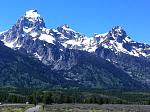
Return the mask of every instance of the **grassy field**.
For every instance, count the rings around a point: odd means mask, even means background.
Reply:
[[[24,111],[31,107],[34,105],[6,105],[4,106],[0,106],[0,112],[26,112]]]
[[[46,106],[44,111],[40,111],[43,112],[150,112],[150,105],[110,105],[112,104],[106,105],[90,104],[53,104],[55,105],[50,105]]]

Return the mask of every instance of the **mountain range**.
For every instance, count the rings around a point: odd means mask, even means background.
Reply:
[[[29,88],[33,87],[38,88],[54,88],[59,87],[80,88],[91,88],[132,89],[150,89],[150,45],[144,43],[140,43],[133,40],[121,26],[116,26],[107,32],[103,34],[93,34],[90,38],[76,31],[71,28],[66,24],[62,26],[55,28],[48,29],[45,24],[44,20],[38,12],[37,10],[29,10],[22,16],[18,20],[12,27],[6,31],[0,33],[0,70],[1,68],[0,77],[0,86],[4,86],[21,87]]]

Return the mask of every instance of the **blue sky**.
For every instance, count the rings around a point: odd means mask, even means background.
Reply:
[[[16,23],[17,19],[21,16],[28,10],[33,9],[37,9],[41,15],[44,19],[47,27],[50,28],[54,28],[58,26],[60,26],[66,23],[67,24],[72,28],[77,31],[82,33],[83,34],[90,36],[94,33],[104,33],[108,31],[114,26],[119,25],[123,27],[129,35],[130,36],[136,41],[143,42],[150,44],[149,37],[150,39],[150,0],[3,0],[1,1],[0,12],[0,31],[6,30]]]

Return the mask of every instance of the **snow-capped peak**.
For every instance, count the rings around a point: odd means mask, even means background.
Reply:
[[[142,57],[147,57],[149,56],[148,52],[149,52],[150,47],[147,47],[141,43],[136,42],[134,41],[128,36],[123,28],[119,26],[115,26],[110,32],[102,35],[103,34],[95,34],[94,36],[95,40],[98,44],[99,45],[104,47],[105,48],[115,52],[116,54],[121,53],[123,53],[131,55],[138,57],[144,56]]]
[[[25,17],[30,18],[36,18],[40,17],[40,15],[37,10],[30,10],[26,12]]]
[[[116,26],[111,29],[119,32],[120,32],[125,29],[122,28],[124,27],[118,26]]]
[[[64,28],[70,28],[68,24],[65,24],[61,27]]]
[[[17,23],[17,28],[18,26],[21,30],[22,28],[25,33],[37,32],[38,32],[44,28],[45,28],[45,23],[43,19],[40,15],[37,10],[30,10],[26,12],[25,15],[20,18]],[[36,33],[33,34],[35,35]]]
[[[70,28],[68,24],[64,24],[62,27],[63,30],[67,31],[76,32],[74,30]]]
[[[26,12],[24,16],[19,20],[22,21],[23,21],[24,25],[28,27],[36,27],[34,26],[38,27],[36,26],[45,27],[45,24],[43,19],[40,15],[37,10],[30,10]]]
[[[115,26],[114,29],[113,27],[111,32],[114,37],[122,36],[125,37],[127,36],[125,30],[120,26]]]

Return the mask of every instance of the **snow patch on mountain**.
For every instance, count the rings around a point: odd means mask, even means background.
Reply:
[[[18,39],[18,36],[15,40],[11,41],[6,41],[6,37],[3,37],[5,38],[1,40],[4,44],[6,46],[10,48],[20,48],[21,46],[22,45],[17,43]]]
[[[41,57],[38,53],[34,53],[35,58],[39,59],[41,62],[42,59],[42,55]]]
[[[29,34],[33,37],[35,37],[39,34],[37,32],[33,32]]]
[[[45,34],[41,34],[39,38],[41,40],[45,41],[49,43],[54,44],[55,38],[49,35]]]
[[[23,31],[26,33],[28,33],[32,31],[32,28],[23,28]]]
[[[76,32],[74,30],[70,28],[67,24],[66,24],[62,26],[63,30],[71,32]]]

